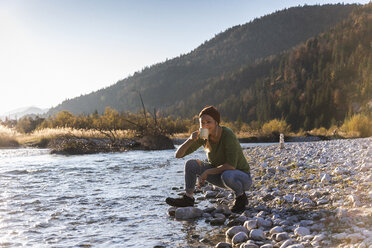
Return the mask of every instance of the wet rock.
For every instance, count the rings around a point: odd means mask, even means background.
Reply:
[[[241,232],[237,233],[237,234],[233,236],[232,241],[233,245],[234,244],[242,243],[248,240],[248,235],[244,232]]]
[[[224,225],[224,224],[226,220],[225,218],[215,218],[210,220],[210,224],[216,226],[220,225]]]
[[[230,228],[226,231],[226,235],[230,238],[231,238],[235,235],[240,232],[245,232],[248,236],[249,232],[244,226],[235,226]]]
[[[175,215],[176,219],[180,219],[184,220],[189,219],[193,219],[198,218],[203,216],[203,212],[201,209],[194,207],[185,207],[181,208],[177,208],[175,212]]]

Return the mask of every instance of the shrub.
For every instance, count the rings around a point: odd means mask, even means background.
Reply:
[[[264,136],[265,135],[269,135],[282,133],[286,135],[287,134],[290,132],[290,125],[285,122],[287,121],[283,120],[281,120],[275,119],[268,122],[263,125],[261,130]]]
[[[0,125],[0,147],[18,147],[19,145],[18,141],[16,140],[15,135],[12,130],[12,129],[2,125]]]
[[[372,136],[372,119],[371,115],[361,114],[356,114],[351,117],[346,119],[343,125],[342,126],[342,130],[348,133],[349,136],[365,137],[369,137]]]

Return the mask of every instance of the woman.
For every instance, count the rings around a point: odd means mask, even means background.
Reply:
[[[232,130],[226,127],[220,126],[220,113],[212,106],[207,106],[200,112],[199,117],[200,127],[208,129],[209,136],[207,140],[200,139],[198,131],[193,132],[190,136],[177,150],[175,154],[176,158],[181,158],[193,152],[203,145],[205,149],[208,160],[208,162],[203,162],[199,160],[192,159],[187,161],[185,165],[185,194],[180,198],[167,198],[166,201],[170,206],[180,207],[193,206],[195,201],[193,195],[195,187],[197,176],[199,177],[199,185],[203,185],[205,181],[210,183],[219,187],[231,189],[235,195],[235,201],[231,211],[236,212],[240,212],[244,210],[248,202],[245,192],[251,186],[252,182],[249,166],[244,156],[239,142]]]

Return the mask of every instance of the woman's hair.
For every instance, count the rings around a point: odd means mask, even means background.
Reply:
[[[205,107],[204,107],[202,111],[199,114],[199,118],[203,115],[205,114],[211,116],[219,125],[220,121],[220,114],[216,108],[212,106],[207,106]]]

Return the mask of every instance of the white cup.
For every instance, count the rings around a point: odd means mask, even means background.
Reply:
[[[208,137],[209,133],[207,128],[199,128],[199,138],[202,139],[208,139]]]

